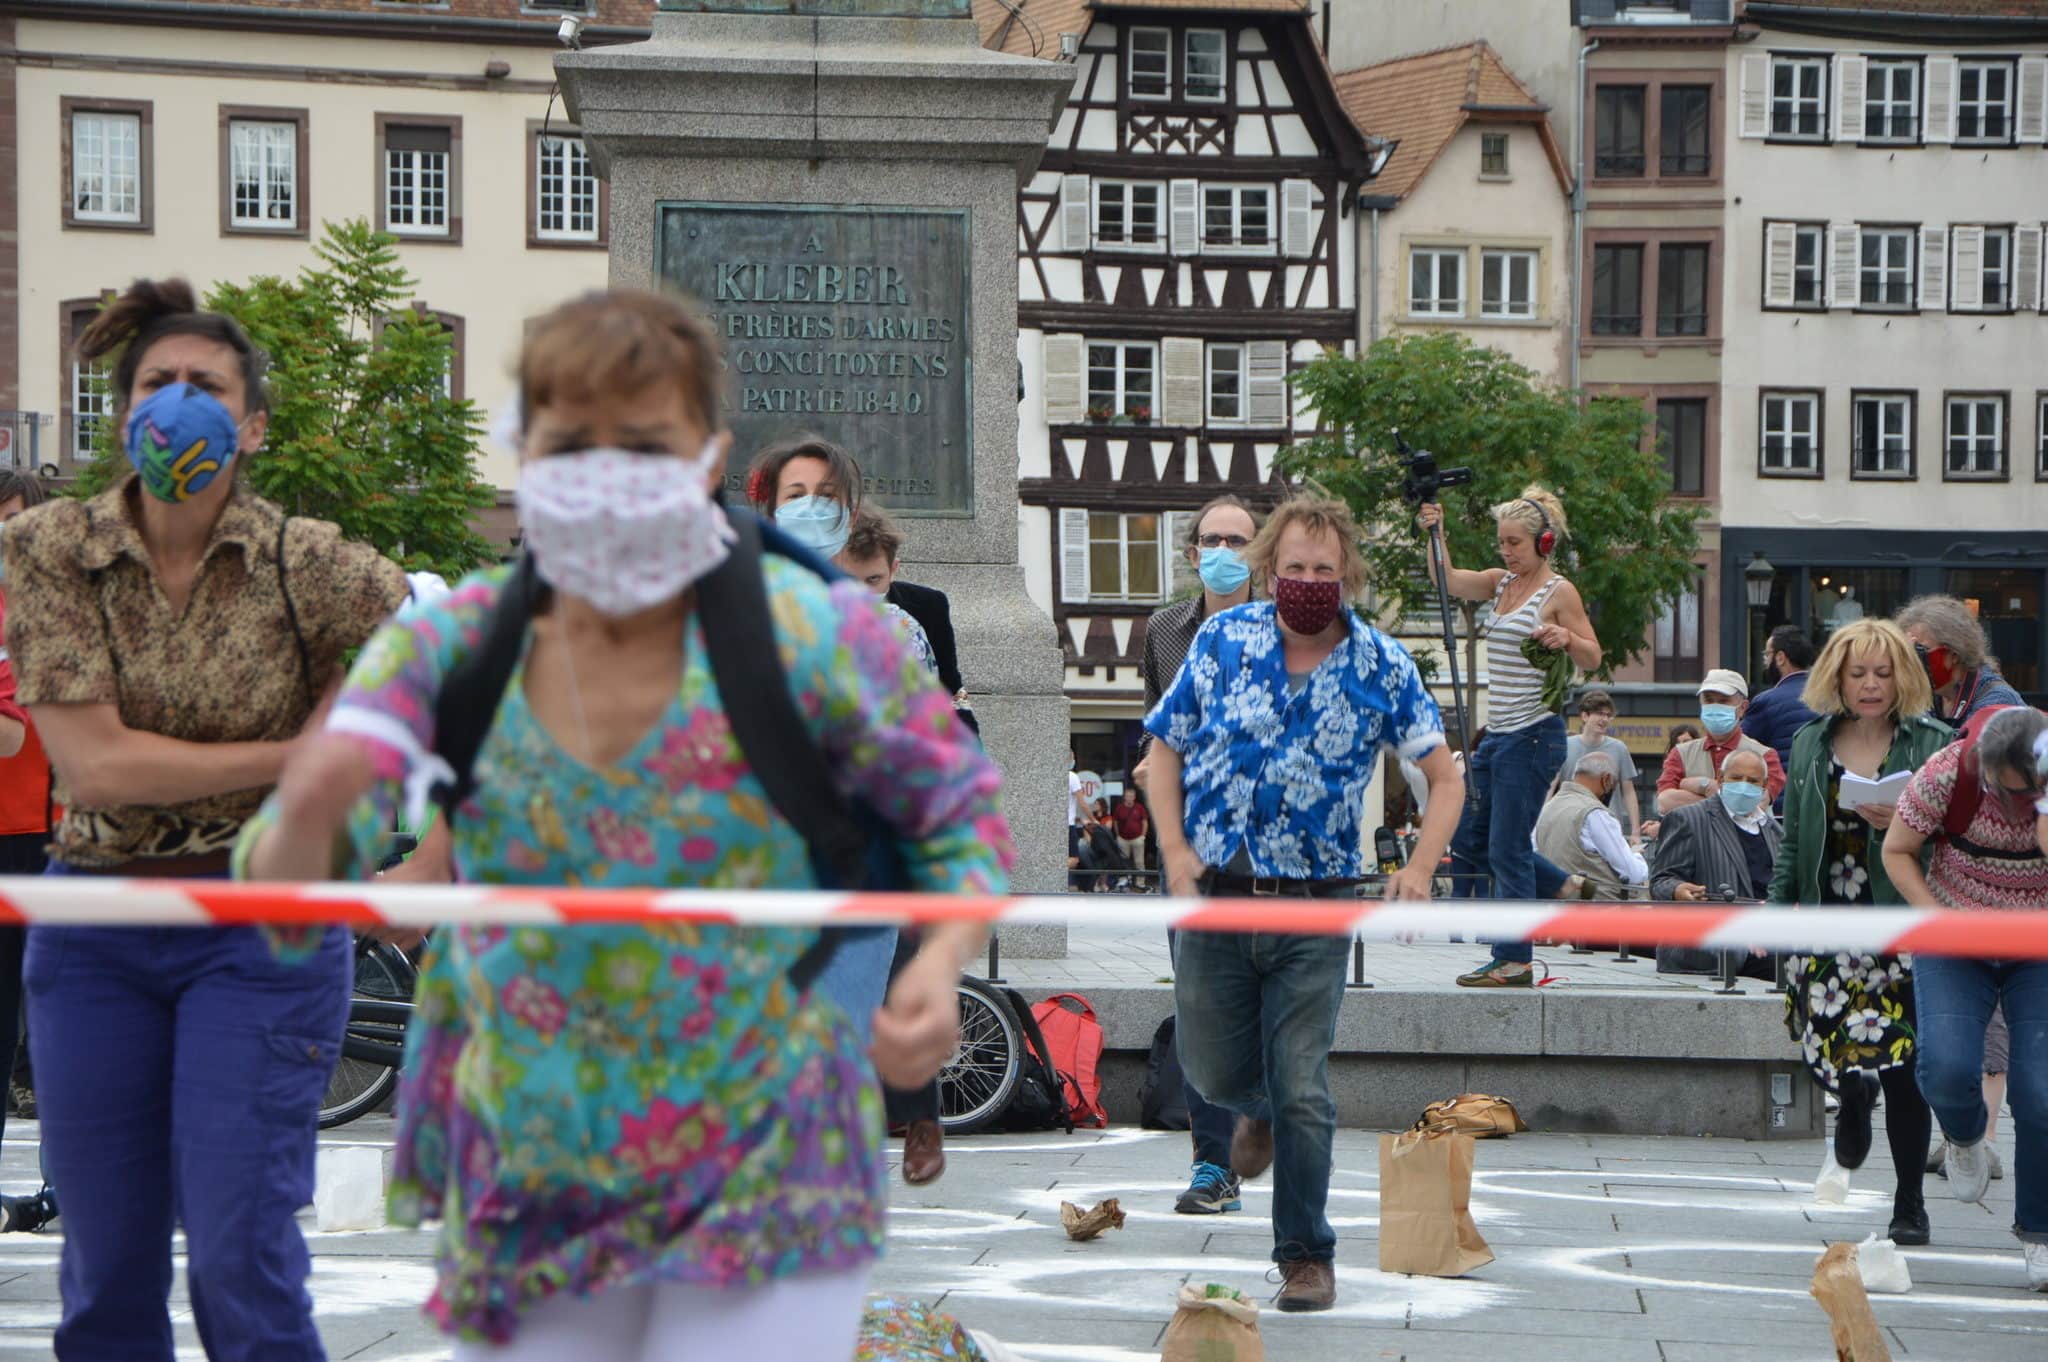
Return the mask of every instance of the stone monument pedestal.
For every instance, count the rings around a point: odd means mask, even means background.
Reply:
[[[1016,186],[1037,164],[1073,80],[1067,66],[984,51],[963,0],[665,0],[649,41],[558,56],[562,93],[611,192],[610,280],[617,286],[683,285],[698,295],[726,338],[743,459],[750,427],[781,417],[847,443],[870,479],[870,493],[904,517],[912,579],[948,592],[960,657],[986,744],[1006,775],[1003,802],[1023,856],[1014,881],[1019,892],[1060,893],[1066,881],[1065,799],[1070,727],[1062,655],[1052,623],[1028,598],[1017,554]],[[1063,927],[1005,929],[1003,951],[1018,956],[1064,956]]]

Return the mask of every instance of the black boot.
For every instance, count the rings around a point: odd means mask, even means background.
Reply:
[[[1848,1171],[1860,1168],[1866,1160],[1872,1141],[1872,1112],[1879,1089],[1879,1081],[1875,1075],[1861,1070],[1847,1070],[1841,1074],[1834,1152],[1837,1164]]]
[[[1925,1205],[1919,1174],[1914,1173],[1910,1184],[1901,1182],[1895,1193],[1894,1210],[1887,1236],[1896,1244],[1902,1247],[1927,1245],[1930,1240],[1930,1224]]]

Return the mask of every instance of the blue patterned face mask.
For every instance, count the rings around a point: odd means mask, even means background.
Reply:
[[[832,498],[811,495],[794,499],[779,506],[775,513],[777,525],[803,545],[827,559],[835,558],[844,548],[850,535],[851,518],[843,504]]]
[[[231,470],[239,447],[240,427],[226,407],[215,397],[188,383],[175,382],[160,389],[136,407],[126,425],[126,454],[147,492],[159,500],[173,504],[188,501]]]

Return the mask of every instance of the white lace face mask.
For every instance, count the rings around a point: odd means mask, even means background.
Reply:
[[[694,459],[605,448],[536,458],[524,464],[516,494],[517,514],[540,577],[559,591],[579,598],[606,616],[624,617],[671,600],[719,566],[727,558],[734,535],[723,509],[712,500],[707,480],[718,450],[714,440]]]

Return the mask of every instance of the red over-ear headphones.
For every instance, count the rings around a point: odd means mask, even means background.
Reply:
[[[1537,511],[1543,527],[1536,537],[1534,546],[1539,555],[1547,559],[1551,556],[1557,544],[1558,538],[1544,509],[1539,503],[1525,498],[1524,502]]]

